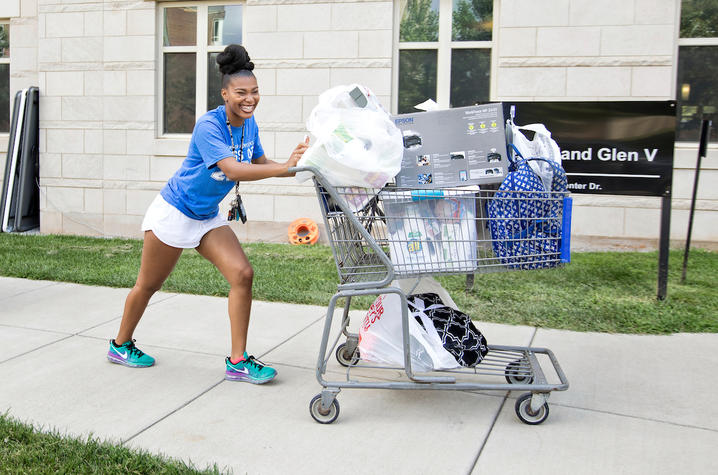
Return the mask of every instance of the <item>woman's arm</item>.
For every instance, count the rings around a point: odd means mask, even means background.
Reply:
[[[265,155],[253,160],[253,164],[237,162],[233,157],[227,157],[216,163],[228,179],[234,181],[253,181],[273,177],[287,177],[295,175],[288,172],[288,169],[295,166],[308,147],[309,138],[296,146],[286,163],[279,163],[267,159]]]
[[[267,155],[262,155],[261,157],[252,160],[252,163],[257,164],[272,164],[281,165],[281,163],[270,160],[265,156]],[[277,176],[283,177],[287,177],[294,176],[294,175],[295,174],[286,172],[286,173]]]
[[[251,181],[260,180],[266,178],[282,176],[288,175],[288,170],[292,165],[290,161],[282,164],[274,162],[268,163],[253,163],[253,164],[237,162],[234,157],[228,157],[217,162],[217,166],[222,170],[226,177],[232,181]]]

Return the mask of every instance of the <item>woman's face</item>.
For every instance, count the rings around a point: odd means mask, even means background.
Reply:
[[[221,93],[226,105],[226,109],[229,120],[238,119],[245,120],[252,116],[260,98],[257,81],[254,76],[235,76],[230,79],[226,87],[222,89]]]

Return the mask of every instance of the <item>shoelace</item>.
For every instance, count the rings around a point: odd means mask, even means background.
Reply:
[[[138,358],[139,357],[142,357],[144,354],[140,349],[135,346],[135,339],[133,339],[127,347],[128,351],[132,354],[136,354]]]
[[[247,363],[254,365],[259,370],[263,369],[264,366],[267,366],[253,356],[249,356],[245,361]]]

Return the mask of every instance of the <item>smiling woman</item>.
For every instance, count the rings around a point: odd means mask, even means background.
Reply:
[[[288,170],[296,164],[308,146],[307,142],[298,144],[286,163],[277,163],[266,158],[262,147],[254,114],[260,99],[258,82],[253,72],[254,65],[244,47],[232,44],[216,57],[221,75],[221,96],[224,104],[204,114],[195,124],[187,156],[178,171],[172,176],[148,209],[142,224],[144,239],[140,270],[135,284],[127,298],[117,337],[111,341],[107,357],[112,362],[132,367],[151,367],[155,360],[137,348],[132,337],[151,296],[162,286],[185,248],[194,248],[220,271],[230,285],[229,298],[229,311],[231,338],[231,353],[226,359],[225,379],[261,384],[272,380],[277,372],[246,353],[247,334],[252,300],[253,270],[235,234],[228,226],[228,220],[246,219],[238,191],[239,181],[252,181],[270,177],[291,176]],[[236,196],[227,220],[220,216],[218,205],[234,185]]]

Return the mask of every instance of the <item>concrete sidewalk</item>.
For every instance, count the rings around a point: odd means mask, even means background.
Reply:
[[[549,399],[550,416],[544,424],[531,427],[520,422],[514,414],[514,399],[522,393],[431,391],[343,390],[337,397],[342,409],[338,421],[329,425],[316,424],[308,413],[309,400],[321,390],[314,374],[325,307],[258,302],[253,304],[249,351],[278,370],[278,380],[263,386],[223,381],[224,357],[229,347],[229,325],[224,298],[162,293],[155,295],[136,333],[139,346],[158,359],[154,368],[136,370],[110,364],[105,358],[108,342],[117,329],[127,290],[0,277],[0,410],[20,419],[75,435],[89,434],[192,462],[200,468],[213,463],[235,473],[289,473],[564,474],[630,473],[637,474],[716,473],[712,456],[718,446],[718,407],[717,400],[718,334],[681,334],[669,336],[643,336],[569,332],[476,322],[491,344],[544,346],[554,351],[571,384],[569,391],[553,393]],[[332,357],[329,370],[342,370]]]

